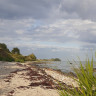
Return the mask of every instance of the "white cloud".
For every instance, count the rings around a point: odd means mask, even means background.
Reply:
[[[24,30],[16,30],[16,32],[19,36],[21,33],[21,36],[24,32]]]
[[[73,19],[66,20],[64,19],[59,20],[50,24],[44,24],[38,25],[38,22],[36,20],[30,19],[26,20],[28,19],[22,19],[18,20],[2,20],[2,22],[0,24],[3,26],[0,26],[0,39],[4,40],[4,38],[8,38],[12,39],[10,40],[11,43],[11,40],[16,41],[16,40],[19,41],[17,40],[26,41],[24,40],[31,41],[39,41],[44,42],[42,41],[53,42],[57,42],[61,43],[70,42],[70,41],[72,42],[79,41],[77,42],[82,42],[91,43],[95,41],[95,37],[93,36],[95,36],[96,26],[96,22],[91,21],[89,20]],[[42,20],[41,22],[43,22]],[[37,27],[34,27],[35,26]]]
[[[96,30],[92,31],[92,34],[95,35],[96,35]]]

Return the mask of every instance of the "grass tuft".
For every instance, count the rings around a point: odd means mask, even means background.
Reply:
[[[87,59],[85,65],[84,63],[84,67],[81,61],[80,62],[80,68],[79,69],[75,69],[74,67],[74,72],[75,72],[78,78],[77,82],[78,82],[79,87],[75,88],[74,86],[73,89],[70,89],[70,88],[66,90],[65,89],[61,90],[59,90],[59,92],[60,96],[96,96],[96,75],[94,74],[93,67],[93,56],[90,62],[89,59]]]

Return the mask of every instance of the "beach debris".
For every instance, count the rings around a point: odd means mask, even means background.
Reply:
[[[9,76],[8,76],[3,80],[8,83],[5,84],[8,84],[11,88],[11,84],[13,87],[12,87],[13,89],[9,91],[11,92],[7,91],[9,92],[8,95],[5,96],[14,96],[14,94],[15,94],[17,90],[25,90],[29,89],[27,90],[31,89],[30,90],[35,88],[38,87],[45,89],[61,89],[61,86],[59,85],[59,81],[55,79],[50,75],[49,76],[43,68],[39,68],[36,66],[23,66],[23,69],[18,69],[10,73]],[[72,88],[72,86],[70,85],[68,85],[65,83],[60,82],[61,84],[70,88]],[[21,82],[20,84],[22,85],[17,84],[18,82],[19,84],[18,79],[23,80],[24,83],[25,81],[24,85],[21,80],[20,82]],[[15,79],[16,77],[17,79],[17,80]]]
[[[13,90],[9,92],[7,96],[13,96],[13,95],[15,91]]]

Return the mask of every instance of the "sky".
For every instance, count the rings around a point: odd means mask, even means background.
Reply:
[[[38,59],[42,59],[46,58],[50,59],[51,58],[59,58],[63,60],[67,60],[67,59],[71,60],[74,59],[75,61],[78,56],[81,60],[85,60],[87,56],[91,57],[94,53],[96,50],[96,0],[0,0],[0,43],[6,43],[8,47],[11,51],[13,47],[17,47],[21,50],[21,54],[26,55],[33,53],[35,54]]]

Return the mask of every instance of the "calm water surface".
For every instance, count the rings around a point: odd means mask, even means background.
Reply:
[[[45,68],[49,68],[57,70],[61,70],[63,72],[73,72],[73,68],[78,68],[80,64],[80,62],[79,61],[73,62],[63,61],[57,62],[59,61],[52,62],[54,61],[50,62],[47,62],[47,64],[36,64],[40,67]],[[83,66],[85,63],[85,61],[82,61]],[[96,66],[96,61],[95,64]],[[94,65],[94,67],[95,67],[95,66]]]

